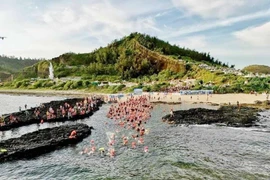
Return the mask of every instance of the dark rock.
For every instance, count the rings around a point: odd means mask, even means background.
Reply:
[[[260,105],[264,102],[257,100],[253,102],[255,103],[253,104]]]
[[[4,141],[0,141],[0,162],[11,161],[9,160],[26,159],[32,158],[42,154],[47,153],[68,145],[75,144],[81,141],[86,137],[90,135],[93,128],[88,126],[84,124],[77,124],[75,125],[69,125],[52,128],[43,129],[32,133],[26,134],[18,138],[9,139]],[[69,139],[70,134],[74,129],[77,133],[76,138]]]
[[[246,107],[242,107],[238,112],[238,108],[235,106],[223,106],[217,110],[206,109],[202,108],[198,108],[186,110],[174,111],[174,118],[169,115],[164,116],[162,119],[167,122],[171,124],[173,123],[178,124],[211,124],[216,123],[229,126],[238,127],[249,127],[254,125],[257,120],[258,122],[258,109]]]
[[[270,105],[270,100],[266,100],[262,102],[264,103],[263,104],[267,106],[268,105]]]

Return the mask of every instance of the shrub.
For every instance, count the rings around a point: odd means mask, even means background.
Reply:
[[[122,84],[117,86],[116,86],[115,90],[118,91],[122,91],[122,89],[126,87],[126,86]]]
[[[39,80],[35,82],[32,84],[32,87],[35,89],[43,87],[42,86],[43,81],[41,80]]]
[[[19,82],[16,82],[14,86],[15,88],[19,88],[22,84],[22,81],[17,81]]]
[[[152,91],[151,90],[151,87],[149,86],[144,86],[143,89],[143,91],[148,92]]]
[[[91,85],[90,81],[86,80],[85,80],[83,81],[82,82],[82,86],[86,88],[89,87],[90,83]]]
[[[67,90],[70,89],[70,85],[71,86],[73,82],[71,81],[67,81],[63,88],[63,90]]]

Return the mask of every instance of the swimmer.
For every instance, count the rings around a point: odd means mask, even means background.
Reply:
[[[110,149],[109,154],[111,158],[115,157],[115,150],[114,149]]]
[[[92,145],[94,145],[94,140],[91,140],[90,143]]]
[[[94,145],[91,149],[91,151],[87,154],[89,155],[93,154],[94,152],[95,154],[96,148]]]
[[[114,141],[115,137],[115,135],[114,132],[111,136],[111,140],[112,138]]]
[[[143,136],[145,132],[145,129],[143,127],[140,131],[140,136]]]
[[[139,136],[136,134],[131,136],[133,137],[131,138],[134,138],[136,140]]]
[[[145,145],[144,150],[145,153],[148,152],[148,146],[146,146]]]
[[[100,154],[103,156],[105,152],[105,148],[101,147],[100,149],[99,147]]]
[[[141,136],[138,141],[139,144],[143,144],[144,142],[144,140]]]
[[[87,154],[88,152],[88,148],[85,148],[83,152],[83,154]]]
[[[115,144],[115,140],[112,140],[108,142],[109,147],[110,146],[113,146]]]
[[[128,139],[129,138],[125,137],[123,139],[123,145],[127,145],[128,143]]]
[[[94,145],[91,149],[92,152],[94,153],[96,151],[96,147]]]
[[[84,155],[82,154],[86,154],[88,150],[87,147],[85,148],[81,151],[80,152],[79,154]]]
[[[136,147],[136,142],[133,141],[132,144],[132,148],[135,149]]]
[[[76,138],[76,132],[77,131],[73,130],[70,135],[69,138],[70,139]]]

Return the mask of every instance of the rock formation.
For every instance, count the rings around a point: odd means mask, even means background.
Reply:
[[[3,115],[4,117],[4,123],[1,123],[0,127],[0,131],[10,130],[10,129],[19,127],[32,124],[39,123],[43,120],[43,122],[60,122],[81,119],[91,116],[93,112],[97,111],[102,104],[104,102],[100,99],[96,99],[96,104],[94,105],[92,110],[82,115],[79,114],[72,117],[73,118],[68,118],[67,115],[64,117],[60,114],[56,115],[58,114],[56,112],[59,107],[64,105],[64,103],[68,103],[69,104],[73,107],[77,102],[83,101],[83,99],[81,98],[75,98],[71,99],[67,99],[59,101],[52,101],[48,103],[45,103],[37,107],[25,110],[26,111],[17,112],[9,114]],[[55,118],[47,119],[46,114],[46,113],[50,107],[55,111],[56,116]],[[35,110],[37,110],[37,108],[40,112],[40,115],[37,117],[35,114]],[[17,118],[15,121],[10,121],[10,115]]]
[[[77,124],[75,125],[69,125],[39,130],[38,131],[26,134],[18,138],[14,138],[3,141],[0,142],[0,162],[11,161],[9,160],[25,159],[32,158],[40,155],[46,153],[50,152],[68,145],[75,144],[81,141],[86,137],[90,135],[93,128],[88,126],[84,124]],[[68,138],[73,130],[75,130],[76,134],[75,138]]]
[[[255,108],[246,107],[242,107],[239,109],[235,106],[223,106],[217,110],[198,108],[193,109],[185,110],[174,111],[174,115],[173,116],[169,115],[167,115],[163,117],[163,121],[166,121],[171,124],[205,124],[220,123],[227,126],[240,127],[249,127],[255,125],[255,122],[258,121],[258,112],[259,110]]]

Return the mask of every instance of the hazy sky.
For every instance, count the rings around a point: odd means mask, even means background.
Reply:
[[[89,52],[101,46],[105,46],[113,40],[128,35],[132,32],[137,32],[146,33],[182,47],[183,46],[200,51],[208,52],[217,59],[223,62],[236,65],[236,68],[241,68],[249,64],[261,64],[270,65],[270,0],[32,0],[31,0],[0,0],[0,36],[7,36],[5,40],[0,40],[0,54],[19,56],[25,57],[46,58],[50,59],[66,52]]]

